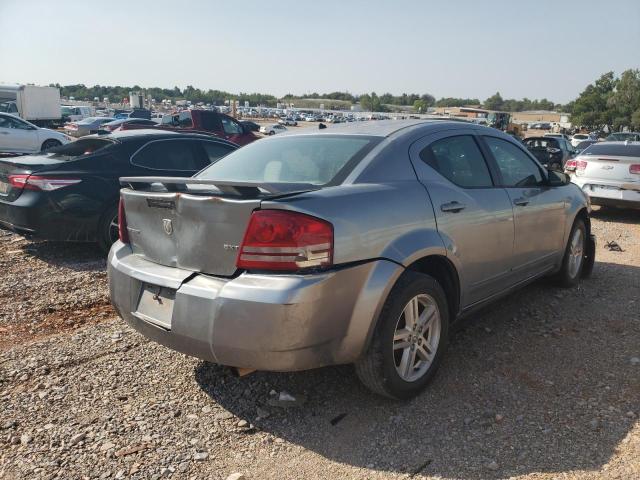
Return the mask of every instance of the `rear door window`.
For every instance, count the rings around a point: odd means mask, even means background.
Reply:
[[[131,164],[137,166],[147,169],[152,170],[183,171],[197,171],[203,168],[206,164],[197,149],[197,141],[191,140],[156,140],[150,142],[135,153],[131,159]]]
[[[539,186],[542,182],[543,178],[539,167],[525,152],[515,145],[505,140],[494,137],[485,136],[484,138],[490,151],[494,158],[502,178],[502,185],[505,187],[524,187]]]
[[[231,146],[216,142],[205,142],[201,142],[204,150],[208,161],[212,164],[216,162],[221,158],[225,156],[231,152],[235,149]]]
[[[221,117],[222,126],[225,134],[230,135],[238,135],[243,133],[241,126],[238,123],[227,117]]]
[[[46,153],[58,160],[73,160],[79,157],[95,153],[115,144],[113,141],[100,138],[84,138],[70,143],[49,149]]]
[[[434,142],[423,150],[420,154],[420,158],[432,168],[453,183],[464,188],[488,188],[494,186],[487,165],[479,148],[472,136],[468,135],[462,135],[445,138]]]

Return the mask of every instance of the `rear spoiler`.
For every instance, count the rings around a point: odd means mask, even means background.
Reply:
[[[147,190],[151,184],[160,184],[169,192],[187,192],[187,185],[213,186],[225,194],[241,196],[256,196],[265,192],[273,195],[295,193],[320,189],[317,185],[301,183],[288,183],[282,182],[272,183],[250,182],[215,180],[209,180],[186,177],[121,177],[119,180],[121,185],[136,190]],[[189,193],[198,193],[190,191]]]

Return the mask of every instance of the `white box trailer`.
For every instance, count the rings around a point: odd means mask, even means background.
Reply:
[[[55,87],[28,85],[0,85],[0,111],[17,115],[26,120],[39,125],[48,125],[61,119],[60,90]]]

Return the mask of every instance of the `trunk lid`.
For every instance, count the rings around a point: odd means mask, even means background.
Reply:
[[[0,159],[0,200],[11,202],[16,200],[23,191],[23,185],[13,185],[9,179],[9,175],[28,175],[33,174],[39,171],[55,169],[62,163],[60,160],[54,159],[49,155],[34,155],[32,156],[20,156]]]
[[[626,156],[596,155],[582,156],[576,157],[576,168],[575,175],[578,177],[586,177],[590,180],[618,183],[635,183],[640,181],[640,175],[636,174],[630,173],[630,169],[631,165],[640,164],[640,158]]]
[[[205,181],[188,178],[122,178],[121,183],[128,187],[121,191],[130,242],[133,252],[155,263],[213,275],[232,276],[236,271],[237,254],[252,212],[259,208],[263,199],[304,191],[299,186],[289,185],[286,191],[271,188],[267,185],[252,185],[229,182]]]

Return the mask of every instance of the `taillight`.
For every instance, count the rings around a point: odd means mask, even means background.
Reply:
[[[241,269],[276,270],[296,271],[307,268],[328,266],[332,264],[333,258],[333,226],[329,222],[301,213],[279,210],[258,210],[252,214],[239,251],[236,266]]]
[[[118,210],[118,230],[119,240],[124,243],[129,243],[129,238],[123,200],[124,199],[120,198]]]
[[[565,165],[565,170],[570,171],[574,171],[576,168],[577,164],[576,160],[568,160]]]
[[[587,166],[588,162],[583,160],[578,160],[576,164],[576,169],[579,170],[585,170]]]
[[[8,175],[9,184],[17,188],[30,190],[51,191],[68,186],[76,184],[82,181],[79,179],[65,178],[49,177],[24,174]]]
[[[640,164],[631,164],[629,168],[629,172],[632,174],[640,174]]]

